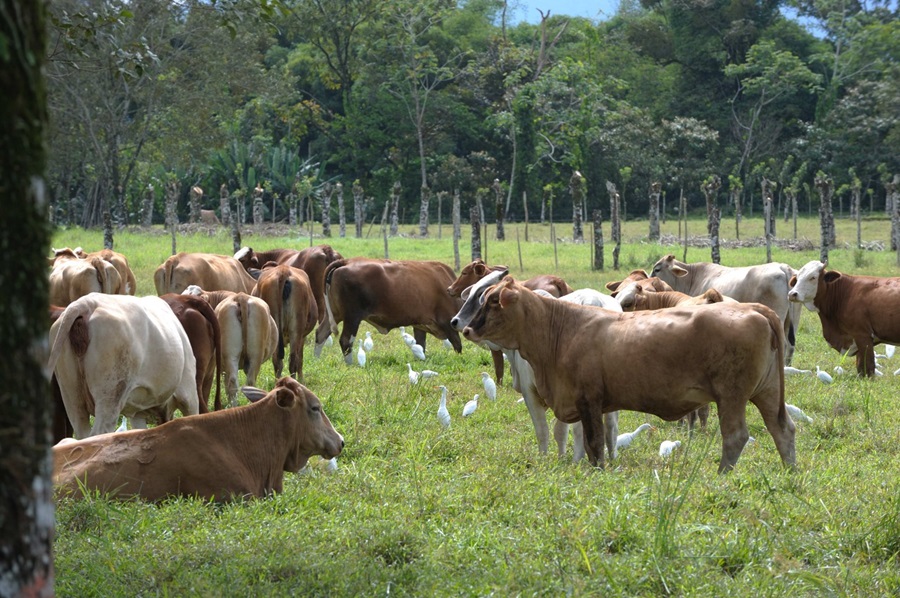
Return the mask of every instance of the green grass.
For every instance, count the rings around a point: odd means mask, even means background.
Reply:
[[[716,475],[721,443],[716,418],[691,440],[679,426],[636,412],[622,412],[619,428],[630,431],[647,420],[660,429],[642,435],[604,471],[538,454],[528,413],[506,380],[495,402],[483,399],[473,417],[461,418],[462,405],[481,389],[479,372],[492,370],[489,353],[467,343],[459,356],[429,338],[426,367],[441,372],[437,382],[450,388],[451,429],[443,431],[435,418],[440,391],[428,384],[409,387],[406,366],[411,356],[396,331],[386,336],[373,334],[376,344],[365,369],[345,366],[335,346],[316,361],[307,347],[304,382],[322,398],[327,413],[347,442],[336,473],[327,474],[314,457],[308,474],[287,476],[283,495],[224,506],[184,498],[155,505],[92,499],[59,502],[55,550],[57,591],[63,596],[295,596],[567,595],[592,596],[724,595],[749,596],[810,595],[888,596],[900,593],[900,486],[896,474],[900,453],[897,356],[880,379],[862,380],[847,374],[826,387],[812,377],[787,378],[787,400],[802,407],[815,421],[797,426],[797,471],[785,471],[756,409],[748,407],[748,426],[757,443],[748,446],[732,474]],[[513,226],[507,226],[507,242],[487,241],[488,263],[507,263],[518,278],[556,271],[574,287],[600,288],[635,267],[649,268],[658,257],[682,248],[646,243],[646,222],[627,222],[620,271],[591,272],[589,245],[558,244],[558,271],[547,226],[530,224],[527,245],[520,225],[524,270],[520,270]],[[128,257],[137,276],[139,294],[153,294],[152,272],[171,252],[171,239],[157,230],[154,234],[118,233],[115,248]],[[847,272],[897,275],[894,253],[855,251],[855,223],[839,221],[839,249],[831,251],[830,266]],[[825,345],[816,315],[803,313],[794,365],[810,369],[854,366]],[[392,258],[453,260],[449,226],[443,226],[443,240],[390,239]],[[346,256],[383,256],[383,243],[376,227],[370,239],[332,238],[328,242]],[[231,253],[230,235],[180,237],[178,250]],[[98,249],[103,243],[100,231],[59,230],[54,244]],[[258,249],[309,246],[308,237],[261,237],[244,232],[244,242]],[[722,250],[723,263],[741,265],[764,262],[765,247]],[[775,250],[773,258],[798,268],[819,252]],[[661,439],[682,439],[682,449],[670,463],[662,463],[656,451]],[[866,240],[888,239],[888,221],[867,221]],[[801,236],[817,240],[816,221],[804,220]],[[709,260],[709,249],[690,248],[688,261]],[[762,228],[760,221],[744,220],[742,238]],[[258,382],[271,388],[274,377],[269,363]],[[460,251],[466,264],[469,251],[467,231]],[[706,230],[702,221],[690,221],[691,233]],[[571,227],[560,223],[556,234],[571,237]],[[634,365],[651,375],[653,363]],[[723,239],[734,226],[723,222]],[[662,232],[678,231],[671,220]]]

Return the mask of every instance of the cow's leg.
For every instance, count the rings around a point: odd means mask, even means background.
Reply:
[[[554,424],[553,433],[558,449],[558,456],[561,458],[565,456],[569,429],[569,424],[556,419]]]
[[[856,357],[858,374],[871,377],[875,375],[875,364],[874,345],[870,339],[864,337],[853,339],[857,346],[857,352]]]
[[[427,333],[423,330],[417,328],[413,328],[413,335],[415,339],[417,344],[421,346],[423,350],[426,348],[426,343]],[[461,352],[461,343],[460,343],[458,352]],[[458,333],[456,337],[458,341]],[[453,344],[453,340],[451,340],[451,344]],[[456,349],[456,346],[453,347]]]
[[[548,449],[549,435],[549,427],[546,418],[546,410],[538,404],[533,388],[523,390],[523,396],[534,426],[539,448],[539,454],[546,454]]]
[[[339,342],[346,365],[352,365],[353,361],[351,352],[363,318],[354,317],[345,319]]]
[[[293,376],[298,380],[303,380],[303,352],[305,344],[305,338],[299,332],[295,332],[292,336],[290,346],[289,369],[289,374]]]
[[[705,429],[707,424],[710,412],[710,404],[706,404],[695,411],[699,417],[700,423],[701,428]]]
[[[230,407],[237,407],[238,376],[239,366],[239,361],[237,357],[230,357],[226,360],[223,360],[223,365],[225,372],[225,378],[226,394]]]
[[[586,398],[579,398],[576,403],[584,430],[584,444],[586,453],[592,465],[600,468],[604,468],[604,433],[602,405],[599,401],[592,401]]]
[[[495,372],[495,378],[498,385],[502,385],[503,376],[505,367],[504,362],[503,355],[501,351],[493,351],[492,349],[491,353]]]
[[[447,336],[455,352],[461,355],[462,349],[462,343],[458,332],[450,327],[448,328]],[[502,378],[502,368],[499,377]],[[496,362],[495,364],[495,370],[496,368]]]
[[[788,414],[783,401],[780,397],[780,392],[776,391],[754,397],[752,401],[760,411],[767,429],[772,437],[784,464],[792,467],[796,464],[795,445],[795,426]]]
[[[91,431],[90,414],[87,410],[85,400],[78,397],[71,397],[67,392],[61,392],[67,417],[71,423],[75,437],[79,439],[85,439],[91,435]],[[64,387],[65,382],[61,382],[61,391]]]
[[[276,379],[281,379],[284,365],[285,346],[283,333],[279,329],[278,336],[278,340],[275,352],[273,353],[272,358],[273,369]]]
[[[326,321],[324,325],[321,319],[315,333],[315,342],[314,355],[317,359],[320,356],[325,343],[331,335],[330,327]]]
[[[732,470],[749,438],[745,417],[746,401],[735,398],[718,402],[718,411],[723,444],[721,458],[718,472],[721,473]]]
[[[616,444],[618,433],[618,411],[613,411],[605,414],[604,415],[605,436],[606,444],[610,460],[616,458],[617,454]]]

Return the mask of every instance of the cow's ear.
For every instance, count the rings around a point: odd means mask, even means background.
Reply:
[[[795,275],[793,275],[789,281],[789,288],[793,288],[796,285],[797,281],[797,276]]]
[[[622,281],[613,281],[606,283],[605,287],[610,291],[616,291],[619,287],[621,285]]]
[[[501,308],[505,308],[515,302],[519,300],[519,291],[508,287],[506,287],[500,290],[499,303]]]
[[[687,275],[688,271],[680,266],[673,263],[671,267],[671,272],[677,277],[683,277]]]
[[[830,271],[825,273],[823,279],[825,283],[829,284],[834,282],[841,277],[841,273],[837,271]]]
[[[476,263],[474,266],[474,270],[477,275],[482,277],[487,273],[487,269],[486,265],[482,262],[480,263]]]
[[[241,391],[248,399],[252,404],[260,400],[268,394],[267,392],[261,389],[251,386],[242,386]]]
[[[291,408],[296,402],[296,395],[293,390],[285,387],[278,387],[275,389],[276,395],[276,401],[280,408]]]

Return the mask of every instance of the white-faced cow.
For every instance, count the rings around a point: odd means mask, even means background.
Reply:
[[[51,354],[48,367],[57,377],[66,411],[78,438],[114,431],[119,414],[129,417],[134,427],[145,427],[147,415],[155,415],[161,410],[167,420],[176,408],[186,415],[198,414],[199,408],[195,362],[188,336],[168,305],[157,297],[136,297],[93,293],[71,303],[50,329]],[[90,424],[90,415],[94,415],[94,423]]]
[[[461,341],[458,333],[449,323],[461,304],[461,299],[450,297],[446,289],[454,279],[452,268],[440,262],[407,260],[401,261],[361,258],[337,260],[327,267],[325,281],[325,300],[331,328],[321,326],[316,330],[316,345],[322,345],[330,334],[338,335],[338,324],[344,323],[339,342],[347,364],[351,362],[350,352],[362,321],[367,321],[383,334],[401,326],[412,326],[417,344],[426,347],[425,334],[429,333],[442,340],[448,339],[456,352],[461,352]]]
[[[158,295],[169,293],[181,294],[189,285],[196,285],[207,291],[225,290],[250,294],[256,283],[255,279],[251,277],[239,262],[232,257],[223,255],[200,253],[186,253],[182,252],[170,257],[155,270],[154,283]]]
[[[275,374],[280,378],[284,363],[285,344],[290,342],[289,374],[303,380],[303,353],[306,337],[315,329],[318,310],[308,277],[304,270],[285,265],[279,265],[262,270],[252,294],[266,302],[277,328],[277,347],[272,357]]]
[[[508,278],[488,290],[481,307],[463,333],[466,338],[477,341],[488,339],[502,346],[518,350],[534,369],[535,386],[559,420],[583,423],[586,450],[592,464],[603,466],[604,429],[601,416],[606,412],[625,409],[651,413],[671,422],[710,402],[716,402],[723,442],[720,473],[734,467],[749,437],[745,416],[747,401],[757,406],[785,465],[795,465],[794,427],[784,403],[783,334],[780,322],[772,310],[760,304],[724,303],[621,314],[542,298]],[[647,364],[652,364],[652,375],[647,375]]]
[[[173,496],[193,496],[222,502],[252,497],[262,497],[283,491],[284,472],[297,472],[305,466],[310,456],[319,455],[326,459],[339,456],[344,444],[343,437],[335,431],[316,395],[293,379],[283,377],[268,394],[253,388],[245,391],[254,403],[234,409],[177,419],[150,429],[107,434],[53,447],[54,482],[60,494],[80,499],[85,491],[97,491],[119,499],[135,497],[156,501]]]
[[[218,319],[213,309],[207,301],[200,297],[182,294],[165,294],[160,297],[172,310],[187,334],[195,358],[197,387],[200,400],[199,409],[201,414],[208,412],[208,401],[213,382],[215,382],[214,410],[221,410],[220,377],[222,353],[220,328]]]
[[[873,376],[875,372],[874,345],[881,343],[900,343],[900,278],[848,275],[834,270],[826,271],[826,265],[822,262],[813,260],[803,266],[791,281],[790,300],[817,313],[821,321],[823,336],[829,346],[843,354],[856,356],[857,372],[862,375]]]
[[[675,290],[695,297],[714,287],[722,294],[740,302],[756,302],[768,306],[776,313],[783,327],[785,342],[785,366],[791,363],[796,341],[796,332],[801,312],[800,306],[793,306],[787,299],[789,283],[795,271],[788,265],[781,263],[771,263],[746,267],[728,267],[713,263],[701,263],[687,264],[677,260],[671,254],[657,261],[650,275],[660,278]]]
[[[81,259],[70,248],[56,250],[51,270],[49,274],[49,301],[51,305],[65,307],[77,299],[93,292],[109,294],[119,294],[123,287],[121,278],[115,267],[110,263],[98,257],[93,257],[89,259]]]

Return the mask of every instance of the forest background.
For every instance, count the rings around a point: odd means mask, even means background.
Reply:
[[[243,204],[257,187],[264,193],[264,219],[278,221],[337,213],[329,194],[353,189],[363,212],[353,216],[371,221],[390,201],[400,223],[417,223],[423,237],[451,194],[460,197],[465,219],[471,206],[492,200],[485,218],[545,220],[552,202],[556,218],[573,212],[570,176],[579,170],[587,184],[581,203],[586,218],[598,207],[608,219],[608,180],[622,196],[624,217],[646,217],[653,188],[662,195],[663,212],[674,213],[684,196],[688,209],[705,206],[701,182],[718,175],[727,201],[723,211],[760,209],[762,181],[774,182],[776,210],[792,195],[803,209],[812,207],[816,174],[831,177],[839,204],[856,191],[865,211],[890,210],[884,185],[900,170],[900,25],[896,1],[796,0],[621,0],[616,13],[605,21],[550,15],[536,23],[514,22],[518,4],[493,0],[262,0],[60,0],[52,3],[47,71],[50,118],[48,179],[55,223],[98,226],[107,212],[118,225],[163,222],[166,185],[179,195],[179,220],[188,220],[188,192],[195,185],[205,190],[202,207],[220,211],[219,192]]]

